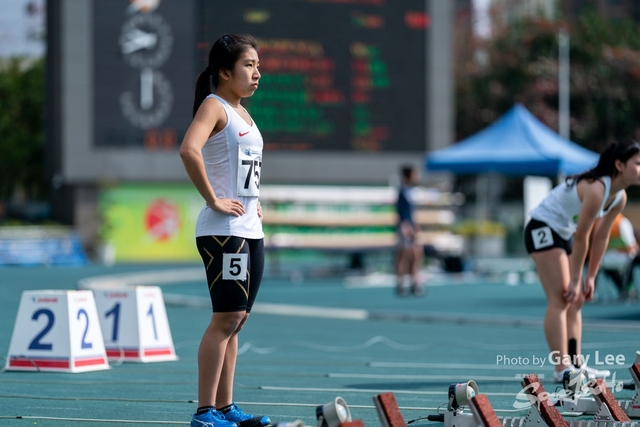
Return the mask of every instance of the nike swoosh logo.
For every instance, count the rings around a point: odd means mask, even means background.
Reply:
[[[248,134],[250,131],[249,131],[242,133],[243,132],[239,132],[239,136],[242,137]]]

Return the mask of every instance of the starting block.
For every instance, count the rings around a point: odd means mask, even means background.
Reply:
[[[529,427],[543,423],[550,427],[633,427],[637,426],[624,413],[603,380],[599,379],[588,381],[587,386],[592,392],[597,403],[600,408],[593,420],[567,422],[562,416],[555,406],[539,381],[536,375],[529,375],[524,378],[522,384],[532,405],[531,410],[521,427]]]
[[[563,380],[563,396],[560,396],[559,401],[565,412],[576,416],[583,415],[595,415],[598,411],[598,404],[592,396],[587,387],[587,377],[585,373],[578,370],[569,372],[565,372]]]
[[[536,375],[529,375],[524,377],[522,383],[523,391],[531,404],[530,413],[525,417],[497,417],[494,411],[485,395],[478,395],[470,398],[470,406],[474,419],[473,424],[469,423],[464,427],[579,427],[638,427],[625,416],[621,409],[610,411],[611,418],[605,419],[602,415],[591,420],[568,421],[564,419],[552,401],[551,396],[547,393]],[[590,385],[594,387],[604,386],[606,390],[602,391],[598,390],[605,408],[614,407],[615,400],[602,380],[594,380]]]
[[[599,409],[594,418],[597,421],[605,421],[632,422],[628,416],[620,406],[608,387],[602,379],[597,379],[589,381],[588,386],[591,391]]]
[[[170,361],[177,360],[161,289],[156,286],[137,286],[139,287],[116,289],[94,289],[97,308],[108,360],[147,362]]]
[[[373,397],[374,404],[382,427],[406,427],[407,425],[396,401],[395,396],[392,392],[388,392],[377,395]]]
[[[450,384],[448,392],[448,399],[447,410],[444,414],[443,420],[445,427],[474,427],[478,425],[478,420],[474,414],[470,412],[464,412],[465,407],[470,406],[471,398],[478,395],[479,391],[475,381],[472,380],[465,383]]]
[[[601,408],[601,404],[593,395],[590,390],[585,393],[572,390],[568,390],[567,397],[560,399],[561,404],[566,412],[576,415],[597,415]],[[640,352],[637,353],[635,363],[629,368],[633,381],[633,386],[636,392],[632,400],[621,400],[617,402],[626,415],[631,418],[640,418]],[[618,390],[621,383],[618,383],[615,389]],[[615,374],[612,381],[615,383]],[[605,380],[603,385],[608,386]],[[606,412],[603,416],[607,418]]]
[[[622,408],[625,412],[630,418],[640,418],[640,353],[637,353],[635,363],[629,368],[635,387],[635,393],[634,397],[630,400],[621,400],[619,403]]]
[[[23,371],[82,372],[109,369],[93,293],[86,290],[40,290],[36,291],[23,291],[10,344],[6,369]]]
[[[542,424],[551,427],[569,427],[569,423],[564,419],[555,406],[549,395],[544,388],[537,375],[533,374],[524,377],[522,383],[523,390],[531,405],[531,409],[529,413],[520,424],[520,427],[530,427]]]

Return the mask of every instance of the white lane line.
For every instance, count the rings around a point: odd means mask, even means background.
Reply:
[[[295,403],[265,402],[262,403],[257,402],[235,402],[239,405],[253,405],[276,406],[282,406],[305,407],[311,407],[315,408],[320,404],[316,403],[315,404]],[[399,408],[403,410],[428,410],[435,411],[439,409],[436,407],[404,407],[400,406]],[[377,409],[372,405],[356,405],[348,404],[349,408],[372,409]]]
[[[366,320],[369,316],[369,311],[360,309],[350,309],[332,308],[313,306],[296,305],[265,303],[256,303],[252,309],[252,313],[308,317],[353,320]]]
[[[269,391],[314,392],[326,392],[349,393],[382,393],[391,392],[395,394],[420,395],[432,395],[447,396],[449,392],[445,391],[409,391],[411,390],[368,389],[340,388],[335,388],[289,387],[267,386],[258,386],[259,389]],[[513,397],[517,396],[517,393],[498,393],[482,392],[485,394],[492,396],[504,396]]]
[[[366,320],[369,316],[368,310],[358,309],[348,309],[325,307],[300,305],[265,303],[255,303],[252,309],[252,313],[291,316],[320,318],[350,320]],[[197,307],[210,307],[211,303],[210,298],[204,297],[190,296],[174,294],[164,294],[164,302],[168,304]]]
[[[367,366],[378,368],[415,368],[419,369],[423,368],[428,369],[464,369],[497,370],[515,370],[524,371],[533,367],[525,365],[505,365],[483,364],[441,363],[395,362],[369,362]]]
[[[273,406],[275,407],[279,406],[302,407],[311,407],[316,408],[319,404],[292,403],[270,402],[235,402],[239,405],[248,405]],[[438,411],[442,409],[442,404],[438,407],[413,407],[399,406],[399,409],[403,410]],[[531,408],[528,407],[520,409],[502,409],[494,408],[494,412],[502,412],[513,413],[527,411]],[[348,404],[349,408],[372,409],[376,409],[375,406],[363,405],[354,405]]]
[[[105,422],[123,424],[152,424],[156,425],[173,424],[179,425],[188,424],[190,422],[158,420],[150,421],[133,420],[119,419],[103,419],[81,418],[58,417],[44,416],[18,415],[20,416],[0,416],[0,419],[16,419],[39,420],[65,421],[84,422]]]
[[[392,288],[396,286],[396,276],[392,274],[382,273],[371,273],[364,276],[356,276],[346,277],[343,281],[345,288],[350,289]],[[462,286],[466,285],[471,286],[478,286],[478,283],[483,284],[488,281],[473,273],[463,273],[454,277],[450,275],[430,272],[422,272],[423,276],[428,278],[427,283],[427,287]]]
[[[179,269],[162,270],[145,272],[136,272],[106,275],[87,277],[79,280],[78,285],[79,289],[91,289],[91,290],[129,287],[139,285],[159,285],[171,283],[181,283],[197,281],[206,281],[206,276],[204,268],[183,268]]]
[[[467,381],[470,379],[461,377],[463,376],[441,375],[405,375],[383,374],[365,374],[343,373],[328,373],[326,377],[333,378],[342,378],[365,379],[383,379],[406,380],[433,380],[452,381],[454,382],[459,379],[463,381]],[[523,378],[499,376],[473,376],[474,381],[522,381]]]

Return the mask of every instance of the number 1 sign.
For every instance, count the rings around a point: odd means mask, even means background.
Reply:
[[[39,291],[23,291],[10,344],[7,365],[7,370],[38,371],[81,372],[109,369],[93,293],[86,290],[39,290]]]
[[[146,362],[177,360],[175,352],[161,289],[156,286],[140,286],[133,288],[95,290],[96,304],[99,315],[102,332],[105,341],[106,351],[109,360],[116,360]]]

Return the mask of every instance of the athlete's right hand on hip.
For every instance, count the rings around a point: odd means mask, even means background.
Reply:
[[[213,203],[207,205],[213,210],[225,214],[236,216],[242,216],[245,212],[244,206],[238,200],[221,198],[217,198]]]

